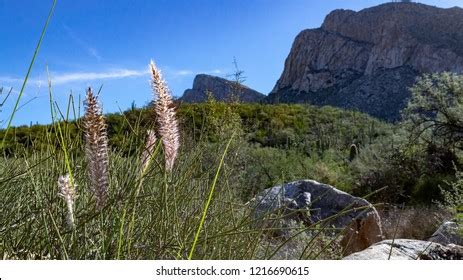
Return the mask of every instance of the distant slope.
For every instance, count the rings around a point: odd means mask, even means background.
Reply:
[[[265,95],[261,93],[242,85],[239,85],[235,82],[218,77],[204,74],[200,74],[195,77],[192,89],[187,89],[179,100],[190,103],[197,103],[206,101],[208,97],[208,91],[216,100],[227,102],[231,100],[233,95],[238,95],[239,100],[243,102],[250,103],[262,101],[265,97]]]
[[[310,146],[322,150],[330,148],[348,149],[352,143],[369,143],[373,139],[390,133],[392,126],[362,113],[349,111],[331,107],[318,107],[301,104],[260,104],[244,103],[231,105],[223,102],[212,103],[180,104],[176,111],[180,123],[182,139],[208,139],[212,141],[217,141],[217,133],[222,133],[217,128],[217,124],[229,122],[230,112],[238,115],[244,134],[243,139],[253,143],[259,143],[263,146],[286,147],[290,142],[305,143]],[[123,113],[113,113],[105,115],[108,131],[109,142],[111,149],[129,151],[135,147],[129,144],[131,139],[138,138],[143,142],[145,133],[134,133],[134,127],[139,128],[142,132],[153,127],[153,113],[149,108],[128,110]],[[48,147],[55,150],[60,141],[58,133],[50,133],[52,125],[34,125],[28,126],[12,127],[6,138],[5,146],[0,148],[0,153],[10,157],[28,150],[44,151]],[[82,119],[66,122],[67,137],[80,144],[83,140]],[[0,140],[5,136],[5,130],[0,130]],[[81,153],[74,148],[71,152]],[[188,138],[193,135],[197,137]]]
[[[400,111],[405,107],[410,94],[408,89],[412,86],[417,76],[423,73],[449,71],[459,73],[463,73],[463,9],[459,8],[444,9],[416,3],[388,3],[356,12],[349,10],[335,10],[328,15],[321,28],[304,30],[296,37],[289,55],[286,60],[283,72],[268,98],[268,102],[305,102],[317,105],[330,105],[350,109],[355,109],[389,121],[400,120]]]

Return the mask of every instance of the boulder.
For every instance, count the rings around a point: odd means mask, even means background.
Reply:
[[[286,223],[295,221],[323,228],[337,229],[338,234],[340,231],[343,237],[341,242],[347,254],[365,249],[372,244],[381,240],[382,236],[381,222],[377,211],[367,200],[353,196],[337,189],[329,185],[320,183],[312,180],[301,180],[280,186],[276,186],[265,190],[258,194],[252,201],[254,218],[261,223],[257,225],[264,227],[275,227],[275,221]],[[283,232],[279,231],[278,234],[285,235],[284,227],[280,223],[279,227],[283,228]],[[267,221],[271,221],[274,223],[269,225]]]
[[[443,223],[433,235],[427,240],[444,245],[453,244],[463,246],[463,240],[462,233],[463,229],[461,227],[457,222],[450,221]]]
[[[385,240],[375,244],[362,251],[354,253],[344,258],[344,260],[416,260],[420,259],[425,260],[463,260],[463,246],[451,245],[445,246],[434,242],[408,239],[397,239],[395,240]]]

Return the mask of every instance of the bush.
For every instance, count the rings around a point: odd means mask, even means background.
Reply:
[[[425,75],[419,79],[415,85],[411,88],[412,96],[407,107],[404,111],[404,124],[410,132],[410,139],[414,145],[420,141],[424,144],[432,145],[441,150],[445,150],[455,153],[456,149],[463,150],[463,76],[450,73],[442,73],[438,74]]]

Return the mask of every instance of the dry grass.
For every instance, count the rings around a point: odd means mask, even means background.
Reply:
[[[401,207],[388,205],[377,209],[382,219],[383,232],[385,239],[402,238],[423,240],[427,240],[437,229],[444,221],[451,219],[452,215],[447,211],[441,208],[434,206],[423,206]]]

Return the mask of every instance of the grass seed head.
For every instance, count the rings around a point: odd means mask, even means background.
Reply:
[[[109,163],[108,148],[108,140],[106,126],[102,110],[98,102],[97,98],[93,93],[92,89],[88,88],[86,97],[84,122],[85,152],[88,165],[88,172],[91,183],[96,199],[96,203],[97,209],[102,209],[106,203],[109,183],[108,182],[108,167]]]
[[[172,97],[166,83],[163,79],[160,71],[156,66],[152,60],[150,66],[150,70],[152,77],[151,85],[155,96],[155,111],[157,118],[157,133],[161,139],[165,157],[165,165],[168,172],[172,171],[179,148],[179,135],[178,122],[176,116],[175,107],[173,103]]]
[[[66,203],[67,208],[66,221],[67,226],[71,229],[75,227],[74,212],[74,202],[76,198],[76,191],[75,187],[71,182],[70,176],[68,173],[67,175],[61,176],[58,179],[59,195],[63,198]]]

